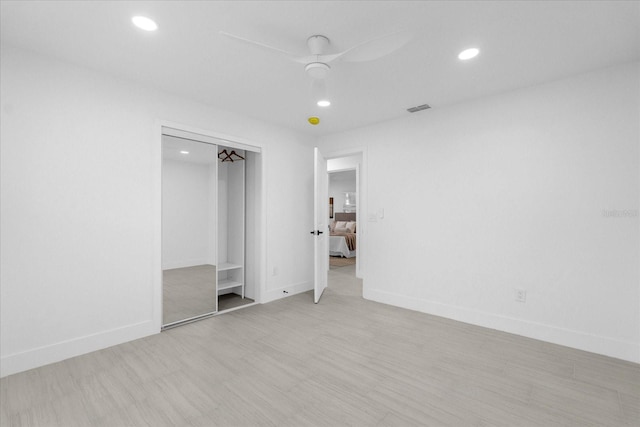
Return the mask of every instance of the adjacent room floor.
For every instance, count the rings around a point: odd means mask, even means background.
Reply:
[[[330,256],[329,259],[330,268],[339,267],[343,267],[353,265],[357,264],[356,263],[356,257],[348,258],[336,256]]]
[[[364,300],[360,281],[354,278],[354,265],[330,269],[330,284],[319,304],[314,304],[310,293],[296,295],[267,304],[256,305],[170,330],[166,332],[1,379],[1,426],[177,426],[352,426],[545,426],[562,425],[585,426],[637,426],[640,421],[640,365]]]

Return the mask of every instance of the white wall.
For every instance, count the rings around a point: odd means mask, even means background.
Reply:
[[[214,226],[215,205],[210,206],[211,194],[215,194],[214,189],[210,187],[210,166],[196,163],[163,159],[162,174],[162,269],[168,269],[185,267],[210,263],[215,264],[209,257],[212,252],[210,245],[216,241],[210,241],[210,229]]]
[[[271,299],[281,297],[283,288],[292,291],[311,289],[312,240],[308,235],[309,225],[298,218],[312,217],[311,183],[313,166],[312,141],[296,133],[83,68],[2,45],[0,82],[2,94],[1,127],[1,208],[0,339],[2,376],[158,332],[161,320],[159,266],[154,254],[159,254],[160,204],[160,151],[157,120],[164,120],[236,136],[262,144],[266,193],[265,206],[267,231],[261,254],[267,252],[265,270],[260,284]],[[292,195],[297,195],[296,214],[281,211]],[[278,275],[265,274],[272,265],[278,267]],[[292,253],[296,253],[296,262],[291,262]]]
[[[365,274],[364,294],[366,298],[620,358],[640,363],[639,172],[639,65],[634,63],[441,109],[437,107],[405,118],[323,138],[319,145],[324,152],[367,146],[368,211],[362,217],[384,208],[385,218],[367,224],[370,257]],[[514,287],[527,290],[526,303],[514,301]],[[626,212],[625,216],[607,215],[610,210]],[[395,156],[388,155],[392,143]]]
[[[313,218],[313,150],[314,142],[305,145],[301,144],[290,152],[286,146],[270,147],[268,152],[270,168],[267,172],[269,187],[265,193],[268,202],[267,213],[269,220],[266,232],[268,237],[266,246],[267,260],[267,290],[262,296],[263,303],[284,297],[283,291],[287,291],[289,296],[312,289],[313,277],[308,274],[313,272],[313,239],[309,232],[314,229]],[[273,188],[273,181],[288,184],[282,188]],[[294,240],[286,242],[290,236],[295,236]]]
[[[257,214],[262,204],[262,169],[261,154],[247,151],[245,154],[246,182],[246,203],[245,208],[246,212],[245,235],[245,266],[244,270],[245,286],[245,296],[256,301],[262,301],[261,296],[261,290],[258,285],[260,282],[260,273],[263,269],[261,251],[263,249],[259,243],[259,237],[262,232],[262,225],[260,218]]]

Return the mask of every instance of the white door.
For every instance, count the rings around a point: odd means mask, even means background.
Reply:
[[[324,290],[327,286],[328,278],[328,229],[327,225],[328,219],[328,181],[327,162],[316,146],[314,149],[314,229],[312,232],[314,240],[314,302],[318,303]]]

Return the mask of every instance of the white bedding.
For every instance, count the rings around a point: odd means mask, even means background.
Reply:
[[[340,256],[348,258],[355,257],[356,255],[356,250],[351,251],[349,250],[344,236],[329,236],[329,251],[331,256]]]

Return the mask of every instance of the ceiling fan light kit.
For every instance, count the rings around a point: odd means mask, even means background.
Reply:
[[[331,67],[325,63],[319,62],[313,62],[305,65],[305,70],[309,76],[315,79],[325,79]]]
[[[326,82],[322,79],[313,79],[311,87],[312,95],[312,99],[315,101],[317,106],[322,107],[327,107],[331,105],[331,103],[327,94]]]

